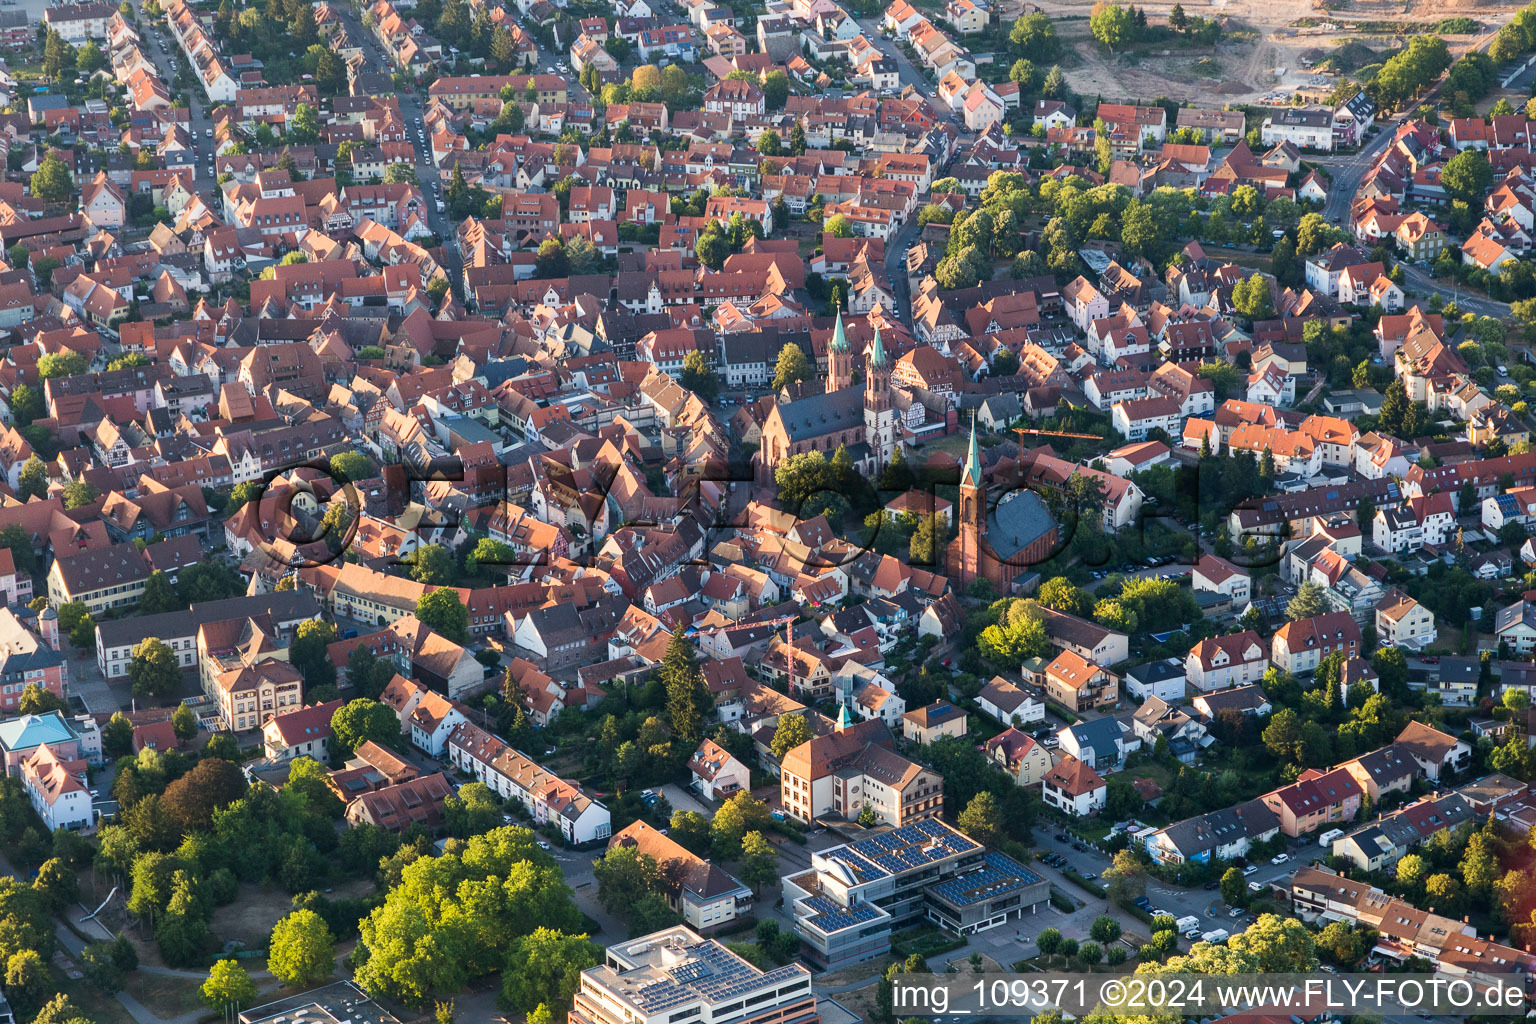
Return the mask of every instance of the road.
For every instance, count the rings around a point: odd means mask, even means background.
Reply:
[[[195,190],[207,197],[216,195],[216,178],[213,170],[214,142],[210,136],[212,124],[206,94],[193,74],[187,93],[194,162],[192,168]],[[187,66],[187,62],[174,37],[166,28],[163,19],[153,19],[141,10],[139,24],[144,44],[142,48],[156,66],[168,88],[174,82],[178,68]],[[213,207],[217,214],[222,204],[215,203]]]
[[[1394,125],[1389,121],[1382,125],[1382,130],[1357,153],[1352,156],[1320,159],[1315,162],[1326,168],[1332,176],[1324,216],[1331,223],[1345,225],[1360,182],[1364,175],[1392,142]]]
[[[1481,296],[1474,292],[1461,292],[1456,285],[1448,286],[1437,282],[1425,268],[1403,263],[1407,285],[1411,288],[1426,294],[1438,294],[1446,301],[1455,301],[1463,311],[1507,319],[1511,314],[1511,308],[1509,304]]]

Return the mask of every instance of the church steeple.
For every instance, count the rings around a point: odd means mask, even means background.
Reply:
[[[839,309],[837,316],[834,332],[828,347],[828,377],[827,388],[829,392],[843,389],[852,386],[852,354],[847,340]]]
[[[968,455],[963,471],[961,485],[980,486],[982,478],[976,434],[974,417],[973,415],[969,444]]]
[[[891,371],[878,326],[874,330],[873,343],[866,362],[863,402],[865,412],[866,440],[871,450],[877,472],[888,465],[894,453],[896,442],[896,417],[891,391]]]

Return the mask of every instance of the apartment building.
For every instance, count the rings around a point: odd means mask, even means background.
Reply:
[[[724,870],[693,853],[643,821],[636,821],[610,838],[607,847],[610,852],[619,848],[632,848],[655,859],[662,872],[664,894],[669,906],[682,917],[685,924],[697,931],[706,932],[721,928],[749,913],[753,902],[752,891]]]
[[[811,867],[782,878],[783,904],[792,911],[802,943],[802,958],[818,968],[827,970],[889,956],[891,931],[927,919],[956,934],[965,935],[997,927],[1034,911],[1049,898],[1049,883],[1023,865],[982,845],[939,820],[932,819],[870,835],[858,841],[811,855]]]
[[[823,816],[855,821],[867,804],[883,823],[900,826],[940,815],[943,804],[943,777],[891,750],[889,731],[877,718],[855,724],[840,724],[834,732],[817,736],[786,753],[780,764],[781,799],[785,812],[797,820],[808,823]]]
[[[819,1024],[820,1018],[809,970],[798,962],[764,972],[719,943],[681,925],[607,947],[604,964],[582,971],[569,1016],[569,1024],[672,1024],[684,1020],[710,1024]]]

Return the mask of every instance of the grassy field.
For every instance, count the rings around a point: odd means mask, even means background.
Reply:
[[[57,992],[66,995],[75,1007],[95,1024],[135,1024],[134,1019],[115,997],[106,995],[83,980],[66,979],[60,972],[55,972]]]
[[[200,998],[200,983],[194,979],[172,976],[135,972],[123,989],[132,997],[161,1016],[168,1018],[200,1010],[206,1008]],[[115,998],[112,1003],[120,1007]],[[248,968],[252,967],[251,962],[246,962]]]

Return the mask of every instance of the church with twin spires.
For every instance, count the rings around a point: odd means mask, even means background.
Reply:
[[[871,344],[863,355],[863,386],[853,383],[854,356],[839,312],[828,350],[828,375],[823,391],[776,404],[764,422],[760,448],[755,457],[761,470],[770,476],[775,466],[794,455],[819,450],[829,458],[841,446],[846,446],[855,465],[865,477],[875,478],[893,458],[896,448],[897,413],[891,392],[892,363],[882,343],[880,331],[876,326]]]

